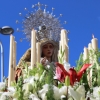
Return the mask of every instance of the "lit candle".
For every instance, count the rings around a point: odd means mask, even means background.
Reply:
[[[92,38],[91,43],[89,46],[90,51],[92,49],[96,51],[98,48],[98,41],[96,37],[95,39],[93,34],[92,36],[93,40]],[[93,74],[93,69],[90,67],[91,68],[89,73],[89,77],[88,82],[89,80],[89,86],[92,86],[92,74],[93,76],[92,72]],[[93,60],[94,61],[92,57],[91,56],[93,54],[90,54],[90,57],[89,59],[91,64],[93,64]],[[91,46],[92,44],[92,48]]]
[[[65,30],[63,30],[64,34],[64,43],[67,44],[68,44],[68,36],[66,35],[69,33]]]
[[[97,38],[94,37],[94,35],[92,35],[93,39],[91,40],[92,44],[92,48],[96,51],[98,48],[98,42]]]
[[[88,73],[87,77],[89,86],[92,86],[92,73],[93,69],[90,67],[92,66],[88,67],[91,68],[89,72]],[[91,52],[87,52],[89,53],[89,63],[92,64],[93,62],[93,60],[91,54],[92,56]],[[89,43],[88,45],[88,49],[89,51],[92,50],[92,43]]]
[[[90,51],[91,49],[92,51],[92,44],[90,43],[88,44],[89,56],[89,62],[92,63],[92,59],[91,55],[92,55]]]
[[[13,81],[15,79],[15,75],[16,67],[16,41],[13,41]]]
[[[59,45],[58,56],[61,57],[61,51],[60,53],[61,47],[61,41],[59,41]]]
[[[59,41],[59,50],[61,49],[61,45],[62,47],[61,41]]]
[[[83,58],[84,56],[83,60],[85,61],[88,57],[88,48],[84,47],[84,53],[83,53],[84,55]]]
[[[38,42],[36,43],[37,53],[37,62],[40,63],[40,55],[41,57],[40,52],[40,42]]]
[[[65,34],[64,36],[65,33],[63,28],[61,31],[61,44],[62,50],[63,52],[65,48],[64,47],[65,42],[64,44],[64,38]]]
[[[68,48],[69,50],[68,45],[68,39],[66,35],[66,33],[69,33],[65,31],[67,30],[63,29],[61,31],[61,41],[62,51],[66,50],[65,51],[64,55],[64,59],[67,63],[68,61]]]
[[[13,35],[10,35],[10,46],[9,59],[9,71],[8,84],[8,88],[11,84],[11,81],[13,81],[13,43],[14,39]]]
[[[31,35],[31,69],[33,69],[33,68],[36,64],[36,31],[33,29],[32,28]]]
[[[64,58],[67,63],[69,59],[68,55],[69,51],[68,45],[65,45],[65,51]]]
[[[91,50],[92,48],[92,44],[90,42],[88,45],[88,49]]]
[[[68,39],[67,35],[68,33],[65,29],[64,33],[65,32],[64,36],[65,38],[64,37],[65,49],[65,56],[64,54],[65,57],[65,61],[68,62],[69,60],[69,50],[68,43]]]

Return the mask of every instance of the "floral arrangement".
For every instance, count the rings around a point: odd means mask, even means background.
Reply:
[[[7,80],[4,81],[6,82],[1,82],[0,85],[0,100],[100,100],[100,52],[99,50],[95,51],[90,49],[88,57],[84,62],[83,59],[83,54],[81,54],[78,61],[77,62],[77,66],[75,67],[70,67],[70,64],[65,61],[63,61],[63,56],[64,52],[61,51],[61,56],[59,57],[59,61],[55,63],[51,63],[45,67],[42,64],[38,63],[37,62],[37,67],[34,67],[34,69],[30,69],[30,66],[26,66],[28,65],[24,62],[23,63],[25,67],[24,69],[18,68],[17,67],[15,81],[11,82],[11,87],[7,87]],[[92,58],[92,63],[90,63],[90,58]]]

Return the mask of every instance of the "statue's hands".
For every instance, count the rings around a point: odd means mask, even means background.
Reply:
[[[21,68],[17,68],[15,74],[15,80],[17,84],[18,79],[22,74],[22,69]]]
[[[45,57],[40,59],[42,60],[40,61],[42,65],[46,66],[48,62],[47,58]]]

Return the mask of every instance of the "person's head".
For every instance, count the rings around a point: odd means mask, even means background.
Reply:
[[[54,50],[54,45],[50,43],[48,43],[42,46],[42,57],[51,58],[53,54]]]
[[[51,58],[51,61],[56,62],[58,58],[57,56],[58,54],[58,44],[55,42],[51,40],[45,39],[44,38],[41,42],[41,57],[44,57]]]

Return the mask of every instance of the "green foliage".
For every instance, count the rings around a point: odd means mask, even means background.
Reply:
[[[46,92],[47,100],[56,100],[53,95],[54,95],[53,86],[55,83],[54,78],[53,80],[54,75],[54,71],[53,67],[54,67],[51,63],[49,68],[47,68],[41,64],[39,63],[37,63],[37,68],[36,65],[33,69],[29,69],[27,64],[24,61],[23,64],[25,66],[25,70],[24,68],[23,71],[22,70],[24,76],[22,78],[22,75],[19,79],[17,84],[14,82],[13,81],[12,86],[16,87],[16,91],[15,96],[17,95],[18,100],[28,100],[26,99],[25,99],[24,95],[24,91],[22,90],[23,84],[23,79],[27,78],[31,76],[38,76],[38,79],[33,81],[35,82],[32,85],[32,86],[29,85],[28,90],[29,92],[27,94],[27,98],[29,95],[29,93],[37,93],[38,96],[38,91],[42,89],[43,87],[43,85],[47,84],[49,85],[48,90],[47,94]],[[93,87],[96,86],[100,86],[100,52],[99,50],[97,51],[90,50],[89,52],[89,56],[87,57],[92,57],[93,62],[93,66],[87,69],[86,72],[87,73],[84,73],[79,84],[84,84],[85,88],[86,91],[90,90],[91,93]],[[89,63],[89,58],[84,61],[83,60],[83,54],[81,53],[79,58],[77,62],[76,61],[76,65],[75,69],[78,73],[82,67],[85,63]],[[70,84],[70,80],[68,78],[70,77],[66,77],[65,79],[65,83],[62,83],[58,84],[59,89],[60,88],[64,85],[69,86]],[[62,51],[62,47],[60,51],[60,56],[58,57],[59,61],[59,63],[63,64],[63,58],[65,51]],[[90,72],[92,69],[92,77],[91,77],[92,79],[90,80],[92,84],[89,87],[89,80],[87,78],[88,74],[90,74]],[[67,95],[65,99],[62,100],[67,100]],[[30,88],[31,86],[33,88]],[[39,99],[41,100],[41,98]],[[71,97],[70,99],[72,99]]]
[[[27,75],[23,77],[25,78],[28,78],[29,76],[29,72],[27,63],[24,61],[22,61],[22,63],[25,68],[26,69],[21,71],[23,71],[23,74]]]
[[[42,74],[44,70],[46,70],[44,66],[40,63],[37,63],[37,68],[35,65],[33,69],[28,69],[28,64],[27,66],[26,62],[23,62],[23,64],[25,67],[25,69],[23,69],[23,74],[26,75],[24,78],[28,78],[30,76],[34,76],[38,73],[39,76],[41,76],[41,74]]]
[[[84,62],[83,61],[83,54],[81,53],[79,58],[80,59],[76,61],[76,65],[75,70],[78,71],[80,70]]]
[[[99,49],[96,51],[92,51],[94,52],[94,56],[99,66],[100,66],[100,50]]]
[[[94,63],[92,68],[93,72],[92,70],[93,74],[92,81],[94,83],[91,85],[96,86],[98,86],[96,85],[100,86],[100,50],[99,49],[96,51],[93,50],[92,53],[91,51]]]
[[[48,71],[47,84],[49,84],[48,91],[46,95],[47,96],[47,100],[55,100],[53,96],[54,92],[53,91],[53,80],[54,82],[53,77],[53,73],[54,75],[53,70],[53,66],[51,65]]]
[[[11,84],[11,86],[15,87],[16,86],[16,82],[14,81],[12,81]]]
[[[100,69],[98,69],[97,76],[97,81],[99,87],[100,85]]]
[[[86,73],[84,73],[81,79],[80,84],[84,84],[85,88],[86,91],[90,90],[91,93],[93,88],[93,87],[98,86],[100,86],[100,50],[99,49],[96,51],[92,49],[93,50],[89,50],[89,54],[87,59],[84,61],[83,60],[83,54],[81,53],[79,58],[77,62],[76,61],[76,65],[75,70],[78,72],[84,64],[89,63],[91,64],[92,62],[92,66],[86,70]],[[92,74],[92,76],[90,76],[90,71]],[[87,78],[89,75],[89,81]],[[89,59],[90,58],[92,59]]]
[[[49,84],[49,86],[48,91],[46,95],[47,95],[47,100],[55,100],[53,96],[53,87],[54,79],[53,81],[54,73],[54,68],[53,70],[54,65],[53,67],[51,63],[50,66],[50,68],[48,69],[44,67],[46,66],[41,65],[43,64],[37,63],[37,67],[32,68],[34,69],[29,70],[31,69],[28,69],[27,63],[26,65],[24,61],[25,70],[24,68],[23,72],[25,76],[24,78],[28,78],[30,76],[36,76],[36,75],[40,78],[38,80],[34,80],[35,82],[33,84],[33,91],[29,91],[32,93],[37,93],[35,92],[41,90],[43,85],[48,84]],[[38,93],[37,94],[38,96]]]
[[[62,88],[60,87],[64,86],[64,83],[59,83],[58,86],[58,88]]]
[[[19,98],[17,99],[20,100],[24,100],[23,95],[24,94],[22,89],[23,87],[23,78],[24,77],[20,76],[16,85],[16,90],[15,97]]]
[[[90,89],[87,78],[87,73],[84,73],[81,79],[80,83],[83,84],[84,84],[85,90],[88,91]]]
[[[47,100],[55,100],[53,96],[54,92],[53,91],[53,85],[49,85],[49,87],[48,91],[46,95],[47,96]]]
[[[64,58],[63,58],[65,51],[66,50],[62,51],[62,46],[60,50],[60,56],[59,54],[58,59],[59,63],[63,64]]]

